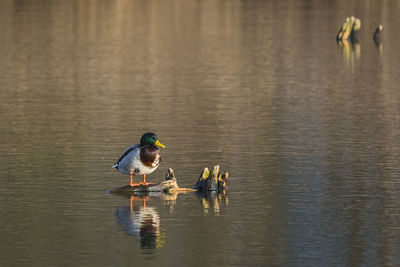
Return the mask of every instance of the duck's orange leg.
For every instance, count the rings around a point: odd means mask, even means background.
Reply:
[[[149,182],[151,183],[147,183],[146,180],[146,174],[144,174],[143,177],[143,181],[139,183],[142,185],[146,185],[145,186],[153,183]]]
[[[130,172],[130,185],[131,187],[138,186],[140,185],[138,183],[134,183],[133,180],[133,172]]]

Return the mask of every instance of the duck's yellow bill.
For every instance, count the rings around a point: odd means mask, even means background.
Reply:
[[[160,147],[164,148],[166,147],[162,144],[157,140],[156,139],[155,145]]]

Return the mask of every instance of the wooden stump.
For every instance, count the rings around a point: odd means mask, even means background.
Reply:
[[[208,168],[204,168],[204,169],[195,185],[191,188],[204,192],[222,192],[227,189],[227,183],[229,174],[226,170],[223,174],[219,172],[220,167],[217,165],[213,167],[213,172],[212,170],[211,174]]]
[[[361,23],[360,19],[356,18],[354,16],[350,17],[347,17],[341,27],[337,35],[337,41],[339,44],[346,41],[357,42],[357,33],[360,29],[361,27]]]

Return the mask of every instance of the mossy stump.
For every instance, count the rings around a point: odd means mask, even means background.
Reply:
[[[206,192],[222,192],[227,189],[227,183],[229,174],[226,170],[223,174],[218,170],[220,169],[219,165],[215,165],[211,173],[208,169],[209,168],[204,168],[204,169],[195,185],[192,188],[199,191]]]
[[[336,39],[338,43],[347,41],[356,42],[357,40],[357,33],[360,29],[361,27],[361,23],[360,19],[356,18],[353,16],[349,17],[347,17],[343,23],[337,35]]]

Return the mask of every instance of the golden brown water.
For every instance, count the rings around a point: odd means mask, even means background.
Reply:
[[[400,159],[399,16],[400,4],[396,1],[319,1],[6,1],[1,2],[0,15],[0,119],[2,123],[0,130],[0,266],[128,266],[133,264],[159,266],[273,265],[294,266],[400,265],[399,174]],[[229,196],[206,200],[192,193],[168,196],[155,194],[144,199],[108,194],[107,190],[129,183],[129,178],[112,170],[111,166],[127,146],[137,142],[145,131],[155,131],[166,148],[160,167],[148,179],[160,182],[169,167],[174,169],[181,186],[192,187],[203,167],[218,164],[231,173]],[[334,37],[344,18],[353,14],[363,21],[358,45],[339,48]],[[379,23],[384,25],[382,43],[379,48],[373,43],[372,34]]]

